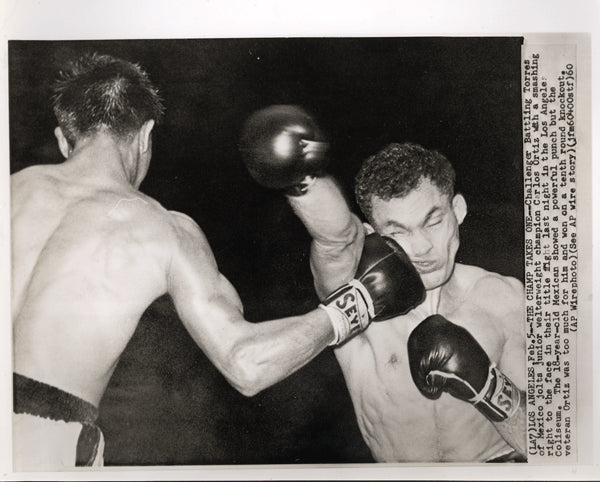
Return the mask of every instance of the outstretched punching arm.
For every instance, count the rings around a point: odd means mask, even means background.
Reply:
[[[251,323],[245,320],[241,301],[235,289],[219,271],[208,242],[194,221],[182,215],[173,213],[173,218],[176,234],[168,275],[168,292],[173,300],[180,319],[194,340],[233,387],[245,395],[251,396],[284,378],[307,363],[334,340],[333,327],[325,310],[316,309],[304,315],[259,323]]]
[[[191,336],[231,384],[243,394],[250,396],[286,377],[306,364],[328,345],[340,344],[366,328],[371,321],[392,317],[409,302],[404,284],[393,281],[403,274],[407,280],[416,277],[420,281],[414,267],[406,262],[404,253],[393,242],[374,235],[364,247],[356,277],[328,296],[318,308],[304,315],[256,323],[250,323],[244,319],[241,302],[233,286],[220,274],[207,241],[195,222],[186,216],[173,213],[173,248],[168,267],[168,291],[172,298],[180,318]],[[412,296],[420,298],[419,283],[412,282],[416,289]],[[391,281],[385,283],[387,273]]]

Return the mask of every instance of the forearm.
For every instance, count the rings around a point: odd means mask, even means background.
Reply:
[[[348,244],[354,242],[356,237],[356,226],[361,223],[351,211],[339,185],[331,176],[317,177],[304,194],[299,196],[287,196],[289,204],[305,226],[313,239],[320,244],[325,245]]]
[[[289,376],[310,361],[333,341],[334,336],[331,321],[324,310],[317,309],[304,315],[282,319],[249,324],[233,346],[229,354],[227,377],[231,384],[244,395],[251,396]]]
[[[526,424],[525,401],[525,393],[520,390],[520,400],[518,408],[512,417],[500,422],[493,422],[497,430],[507,443],[510,445],[525,458],[527,457],[526,438]]]
[[[306,227],[312,238],[310,263],[318,295],[322,299],[342,284],[348,282],[354,275],[362,250],[365,234],[363,226],[359,218],[350,211],[346,200],[340,188],[334,179],[330,177],[322,177],[315,180],[303,196],[288,196],[289,202],[294,211]]]

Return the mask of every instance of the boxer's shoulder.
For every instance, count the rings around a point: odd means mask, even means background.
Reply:
[[[168,211],[168,222],[176,234],[180,238],[185,238],[189,237],[194,238],[205,238],[203,232],[195,221],[189,216],[183,213],[176,211]]]
[[[52,186],[52,182],[55,177],[53,174],[56,170],[56,166],[50,165],[33,165],[25,168],[11,175],[10,178],[11,191],[12,196],[20,195],[28,197],[32,193],[41,193],[48,188]]]
[[[508,308],[514,307],[523,301],[524,293],[522,284],[514,278],[491,272],[485,272],[485,274],[478,278],[473,287],[473,295],[482,302],[500,308],[504,305]]]
[[[188,215],[178,211],[174,211],[170,210],[167,214],[170,216],[171,220],[175,225],[185,229],[185,228],[194,230],[199,228],[197,224],[192,217]]]
[[[462,284],[465,288],[463,299],[470,305],[474,305],[504,327],[503,330],[512,332],[521,320],[521,313],[524,313],[524,288],[520,281],[512,277],[506,276],[477,267],[464,265],[457,265],[456,275],[462,276]]]
[[[480,299],[484,302],[487,300],[496,301],[500,298],[505,297],[511,300],[523,299],[523,285],[520,281],[513,277],[502,275],[498,273],[486,270],[480,267],[456,263],[454,275],[465,296],[475,300]]]
[[[196,258],[200,255],[208,256],[212,258],[212,251],[208,241],[204,233],[198,224],[189,216],[177,211],[168,211],[170,227],[176,243],[179,250],[185,254],[190,255]]]
[[[11,182],[27,180],[30,179],[35,178],[39,175],[43,175],[47,173],[52,170],[52,165],[44,165],[40,164],[26,167],[10,175]]]

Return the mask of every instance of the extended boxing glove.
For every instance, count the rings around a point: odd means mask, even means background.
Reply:
[[[239,147],[244,164],[255,181],[265,187],[277,189],[285,189],[288,195],[300,195],[304,193],[312,180],[322,172],[327,163],[327,152],[329,145],[312,116],[299,106],[289,105],[273,105],[255,112],[249,117],[242,128]]]
[[[332,344],[339,344],[366,328],[371,321],[383,321],[406,313],[422,302],[425,296],[425,288],[418,273],[401,247],[392,239],[373,233],[366,237],[363,249],[355,277],[351,282],[338,289],[328,296],[320,306],[327,311],[334,327],[335,338]]]
[[[480,345],[467,330],[449,321],[440,315],[434,315],[425,319],[413,330],[408,340],[408,348],[410,371],[415,384],[422,394],[429,399],[438,399],[444,391],[457,398],[471,403],[489,419],[495,422],[500,422],[514,415],[520,403],[520,391],[510,380],[496,368]]]

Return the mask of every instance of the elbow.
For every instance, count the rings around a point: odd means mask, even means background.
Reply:
[[[232,385],[237,391],[246,397],[250,398],[258,394],[261,390],[254,387],[248,386]]]
[[[237,377],[233,378],[228,378],[230,385],[240,393],[246,397],[252,397],[256,395],[261,391],[262,391],[262,387],[256,384],[253,380],[249,378]]]
[[[251,397],[256,395],[269,385],[265,379],[261,374],[260,366],[257,362],[247,355],[246,350],[242,349],[235,349],[228,362],[228,368],[226,371],[225,376],[231,386],[243,395],[247,397]]]

